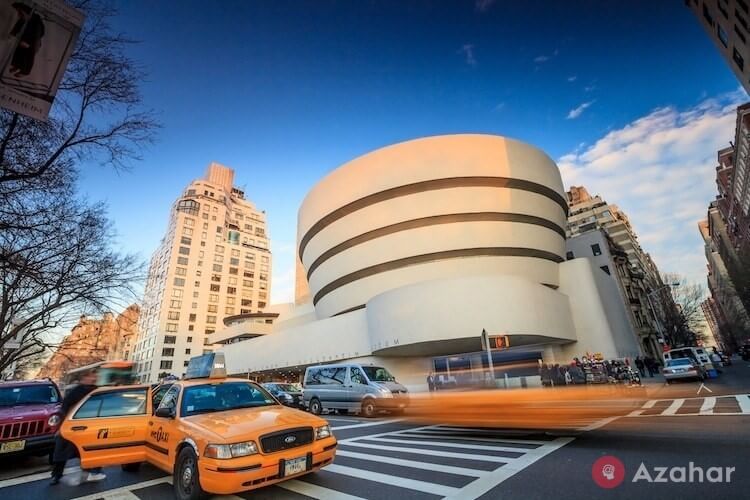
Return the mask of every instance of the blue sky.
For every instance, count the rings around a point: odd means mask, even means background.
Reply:
[[[682,1],[605,2],[593,1],[542,2],[475,1],[291,1],[153,2],[133,0],[120,2],[116,28],[141,41],[129,52],[150,74],[143,86],[145,105],[157,111],[163,125],[156,142],[129,171],[119,173],[93,165],[85,167],[81,188],[92,199],[107,201],[123,249],[149,257],[165,231],[170,205],[189,181],[202,175],[210,160],[234,167],[237,181],[256,205],[267,211],[274,258],[273,301],[291,299],[297,208],[310,187],[330,170],[359,155],[388,144],[427,135],[466,132],[494,133],[514,137],[538,146],[560,163],[566,183],[584,184],[629,212],[646,248],[663,271],[677,271],[697,281],[705,271],[696,224],[713,195],[712,170],[716,149],[727,144],[733,134],[732,107],[746,98],[722,57]],[[670,205],[669,200],[678,191],[684,207]],[[654,224],[653,210],[660,210],[660,225]],[[674,130],[686,140],[674,140]]]

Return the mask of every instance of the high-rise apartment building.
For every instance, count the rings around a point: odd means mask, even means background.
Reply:
[[[568,258],[573,258],[586,256],[593,257],[610,254],[621,259],[625,257],[627,264],[621,263],[617,268],[617,278],[627,304],[631,322],[640,339],[640,344],[646,353],[654,357],[660,356],[663,333],[655,310],[664,301],[670,301],[669,292],[662,282],[659,271],[649,254],[644,252],[626,214],[615,205],[609,204],[599,196],[591,196],[584,186],[572,186],[567,193],[569,212],[566,232],[567,240]],[[602,242],[595,242],[591,247],[591,251],[579,255],[575,250],[581,246],[580,242],[590,239],[582,237],[601,230],[607,235],[607,250]],[[610,264],[606,272],[611,274],[614,270]]]
[[[685,0],[685,4],[691,9],[701,23],[708,35],[714,43],[746,91],[750,94],[750,1],[746,0]]]
[[[194,180],[173,205],[166,234],[151,260],[140,317],[138,338],[133,350],[139,380],[153,383],[163,372],[182,376],[191,357],[213,350],[211,335],[221,326],[224,317],[262,312],[268,305],[271,283],[271,255],[265,214],[245,198],[244,191],[234,186],[234,170],[212,162],[203,179]]]

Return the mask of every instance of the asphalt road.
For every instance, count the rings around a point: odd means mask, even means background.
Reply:
[[[619,418],[581,424],[577,429],[547,433],[458,428],[436,425],[418,425],[387,416],[370,420],[352,416],[329,416],[329,420],[340,443],[335,463],[320,472],[228,498],[267,499],[292,499],[309,498],[349,500],[359,498],[378,500],[447,498],[463,499],[480,498],[588,498],[606,495],[612,498],[701,498],[748,497],[750,482],[750,363],[737,360],[717,379],[707,382],[703,388],[694,382],[669,385],[647,379],[648,397],[641,408]],[[0,460],[0,489],[2,500],[42,498],[69,499],[172,499],[171,478],[147,465],[137,473],[126,473],[117,468],[105,469],[107,480],[73,487],[63,485],[49,486],[45,459]]]

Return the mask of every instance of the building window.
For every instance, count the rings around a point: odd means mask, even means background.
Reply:
[[[163,356],[170,356],[170,357],[174,355],[174,348],[163,348],[162,355]]]
[[[735,24],[733,27],[735,34],[741,39],[743,43],[747,43],[745,35],[741,32],[737,25]]]
[[[227,289],[227,293],[230,294],[236,294],[236,288],[234,287],[228,287]]]
[[[209,297],[209,302],[218,302],[219,298],[217,294],[210,294]]]
[[[216,324],[216,320],[217,320],[216,316],[214,316],[210,315],[206,317],[206,323],[209,324]]]
[[[210,287],[210,291],[217,292],[221,291],[220,290],[220,285],[216,284],[211,284]]]
[[[248,306],[248,307],[252,305],[252,300],[244,299],[241,300],[241,305],[244,306]]]
[[[211,280],[215,282],[220,282],[221,280],[221,276],[216,274],[212,274]]]
[[[214,258],[214,262],[221,263],[223,262],[223,256],[221,255],[215,255]]]
[[[207,329],[206,328],[205,333],[206,335],[210,335],[214,333],[216,331],[213,329],[209,329],[211,328]]]
[[[168,314],[168,319],[171,320],[179,320],[180,314],[180,312],[178,311],[169,311]]]
[[[182,236],[180,242],[181,244],[186,245],[191,245],[192,239],[186,236]]]
[[[737,50],[736,47],[733,47],[733,59],[741,71],[744,71],[744,60],[743,58]]]
[[[192,236],[193,234],[193,229],[188,227],[183,227],[183,236]]]
[[[263,263],[267,263],[269,262],[269,258],[266,256],[261,256],[261,262]]]
[[[233,315],[234,313],[234,308],[230,306],[226,307],[225,308],[225,314],[229,315]]]
[[[266,305],[266,303],[264,302],[259,302],[258,305],[259,308],[261,309],[265,307]]]
[[[176,267],[175,270],[175,274],[179,276],[184,276],[188,273],[187,272],[186,268],[180,267]]]
[[[230,258],[230,265],[237,266],[239,266],[239,258]]]
[[[194,220],[189,218],[185,218],[184,223],[185,225],[190,227],[194,226]]]
[[[218,306],[214,304],[212,305],[208,305],[207,311],[211,313],[216,313],[218,310]]]
[[[183,293],[183,290],[179,289],[173,289],[172,293],[172,297],[176,297],[178,298],[182,297]]]
[[[185,354],[187,355],[191,354],[191,350],[190,348],[186,348],[185,350]]]
[[[179,309],[181,306],[181,301],[179,300],[171,300],[170,303],[170,307]]]
[[[227,297],[226,300],[226,304],[229,305],[234,305],[235,303],[235,298],[233,297]]]
[[[600,269],[606,273],[608,275],[610,275],[611,274],[608,266],[606,265],[602,266],[600,266]]]
[[[177,205],[177,211],[185,213],[192,215],[198,215],[200,207],[200,204],[194,200],[180,200]]]
[[[204,338],[204,345],[211,345],[211,343],[210,339],[206,338]]]
[[[199,292],[198,291],[194,291],[193,293],[193,297],[196,298],[200,297],[199,296]]]
[[[179,253],[183,255],[189,255],[190,251],[190,248],[186,247],[180,247],[179,249]]]
[[[575,254],[571,251],[567,251],[566,254],[566,258],[567,260],[571,260],[575,258],[574,255]]]
[[[164,344],[175,344],[176,342],[176,336],[168,335],[164,337]]]
[[[222,272],[222,265],[218,264],[214,264],[212,269],[213,269],[214,272]]]
[[[186,340],[189,343],[193,342],[192,341],[192,337],[190,336],[188,336]]]
[[[188,258],[184,257],[178,257],[177,262],[177,264],[182,265],[188,265]]]
[[[172,361],[170,360],[162,360],[160,363],[160,369],[172,369]]]
[[[182,278],[174,278],[174,280],[173,282],[174,286],[180,286],[180,287],[184,286],[185,282],[186,281]]]
[[[264,273],[260,273],[259,279],[262,281],[267,281],[268,277],[268,275]]]
[[[249,309],[241,309],[241,314],[247,314],[251,313],[251,310]]]
[[[229,269],[229,273],[233,275],[237,275],[238,273],[238,268],[236,267],[230,267]]]
[[[194,331],[194,326],[195,325],[192,324],[188,325],[188,331]]]
[[[705,3],[702,5],[703,16],[710,26],[714,25],[713,19]]]
[[[167,323],[165,328],[167,332],[176,332],[177,330],[177,324],[175,323]]]
[[[238,279],[235,277],[230,277],[228,281],[229,285],[235,285],[238,283]]]
[[[599,244],[594,244],[590,246],[592,247],[591,248],[594,256],[598,256],[602,254]]]
[[[240,251],[236,249],[232,249],[231,252],[231,256],[234,257],[239,257],[240,255]]]
[[[196,315],[195,313],[191,313],[190,315],[189,313],[189,321],[192,322],[196,321]]]
[[[254,278],[254,272],[252,271],[244,271],[243,275],[247,278]]]
[[[183,363],[183,366],[186,367],[188,366],[189,362],[189,360],[185,360]],[[184,377],[184,374],[183,375]]]

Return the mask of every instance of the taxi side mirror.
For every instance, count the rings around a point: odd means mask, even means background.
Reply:
[[[155,414],[156,417],[167,418],[173,418],[175,417],[175,413],[173,409],[172,408],[164,407],[160,407],[156,409]]]

